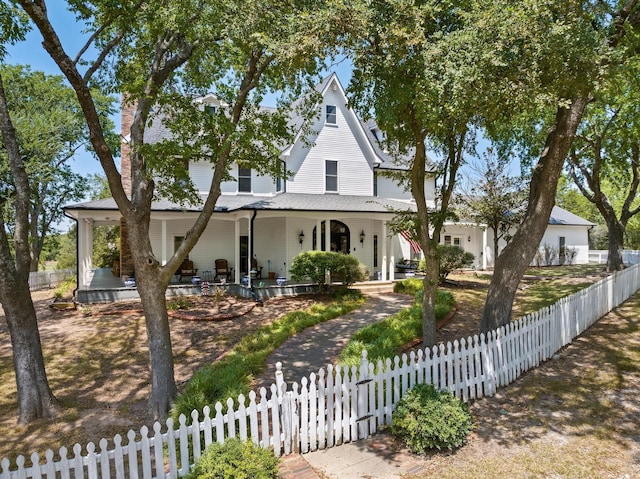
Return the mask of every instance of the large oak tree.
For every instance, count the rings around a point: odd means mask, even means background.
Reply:
[[[545,118],[551,117],[545,140],[537,145],[529,143],[529,147],[540,152],[532,172],[527,205],[523,222],[511,241],[497,259],[481,322],[481,331],[490,331],[511,321],[512,307],[518,285],[526,269],[531,263],[546,228],[554,202],[558,180],[586,109],[601,83],[612,73],[610,68],[623,58],[635,55],[637,48],[631,44],[640,21],[639,3],[634,0],[624,0],[619,2],[605,2],[594,4],[587,2],[551,2],[546,22],[552,28],[551,33],[555,33],[555,49],[536,50],[530,67],[540,69],[555,77],[545,78],[549,86],[543,90],[546,95],[537,97],[537,107],[525,113],[529,128],[543,124]],[[504,32],[499,37],[500,42],[515,38],[513,33],[537,25],[528,18],[520,25],[511,21],[505,6],[497,2],[498,10],[487,9],[492,22],[499,22],[496,32]],[[539,32],[531,31],[531,43],[523,44],[520,48],[536,45]],[[548,69],[549,61],[554,55],[563,61]],[[554,45],[546,39],[542,44]],[[549,115],[550,108],[556,114]],[[502,125],[512,125],[507,121]]]
[[[166,416],[176,392],[165,291],[172,275],[204,231],[220,193],[220,183],[227,175],[230,164],[235,160],[262,171],[275,169],[280,155],[274,143],[288,134],[282,112],[268,115],[257,106],[264,94],[304,82],[308,74],[316,70],[317,58],[323,58],[318,42],[306,34],[305,25],[321,11],[322,2],[267,2],[256,0],[210,2],[201,0],[161,1],[74,1],[67,4],[86,25],[91,35],[74,57],[61,42],[47,15],[45,0],[17,0],[43,36],[43,46],[59,67],[76,93],[91,134],[91,141],[106,175],[112,195],[128,227],[128,240],[132,251],[138,289],[144,307],[149,347],[151,382],[150,408],[156,417]],[[214,172],[208,195],[201,204],[201,213],[187,233],[183,242],[166,264],[160,264],[151,247],[149,227],[152,202],[159,193],[175,201],[200,203],[184,169],[183,160],[209,161]],[[100,85],[105,92],[122,92],[124,104],[136,107],[129,142],[131,153],[131,194],[127,194],[106,138],[91,88]],[[227,106],[214,116],[199,111],[189,98],[212,90]],[[165,119],[173,135],[167,141],[154,145],[144,142],[148,121]]]

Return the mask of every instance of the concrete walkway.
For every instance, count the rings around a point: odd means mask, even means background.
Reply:
[[[281,362],[283,366],[284,378],[285,382],[290,383],[296,382],[300,384],[302,377],[307,377],[313,372],[318,373],[319,369],[324,368],[330,363],[334,363],[337,357],[354,333],[367,325],[381,321],[386,318],[411,305],[413,301],[413,296],[390,293],[369,294],[365,303],[359,308],[343,316],[316,325],[305,330],[286,341],[268,357],[266,370],[257,378],[253,389],[257,391],[262,386],[269,388],[275,381],[276,363]]]
[[[288,340],[267,358],[268,369],[256,381],[255,391],[262,386],[269,388],[275,381],[275,364],[280,361],[283,365],[284,379],[287,383],[297,382],[333,362],[355,332],[366,325],[381,321],[413,303],[413,296],[390,293],[378,293],[368,295],[365,304],[353,312],[307,329]],[[421,462],[405,450],[396,450],[385,437],[374,437],[302,455],[294,454],[284,457],[280,469],[281,477],[285,479],[301,479],[398,478],[406,474],[414,474],[424,470]]]

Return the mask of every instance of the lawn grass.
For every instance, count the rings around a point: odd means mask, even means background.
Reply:
[[[187,385],[185,389],[175,401],[172,416],[175,420],[183,413],[191,422],[190,415],[193,410],[201,411],[207,405],[212,405],[219,401],[224,403],[228,398],[236,398],[241,394],[247,395],[254,376],[264,370],[267,356],[288,338],[305,329],[318,323],[332,319],[352,311],[365,302],[360,291],[348,290],[339,292],[333,301],[328,304],[316,304],[304,311],[294,311],[272,323],[244,336],[240,342],[226,355],[218,361],[197,371]]]
[[[340,354],[338,360],[341,365],[350,366],[359,365],[363,350],[367,351],[369,361],[375,362],[394,357],[404,345],[422,336],[422,307],[421,303],[422,289],[415,291],[416,301],[412,306],[404,309],[392,316],[382,321],[364,327],[354,334]],[[449,292],[440,290],[437,292],[436,307],[436,321],[445,317],[452,309],[455,303],[453,296]],[[399,281],[394,287],[394,291],[408,292],[413,293],[417,284],[421,281],[414,279]]]

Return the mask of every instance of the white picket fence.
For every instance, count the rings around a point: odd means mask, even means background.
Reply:
[[[182,415],[177,425],[169,418],[164,425],[155,422],[152,433],[144,426],[139,433],[130,430],[125,444],[118,434],[111,443],[102,438],[97,447],[89,442],[85,453],[77,443],[70,458],[66,448],[61,449],[57,461],[50,449],[43,458],[32,453],[29,466],[25,457],[19,456],[13,468],[7,458],[1,461],[0,479],[143,478],[178,478],[186,475],[208,445],[233,437],[250,440],[266,448],[272,448],[277,455],[318,450],[367,437],[384,424],[389,424],[394,407],[406,391],[418,383],[430,383],[449,390],[464,401],[493,395],[497,388],[511,383],[526,371],[545,361],[602,317],[640,289],[640,265],[636,265],[600,281],[548,307],[490,333],[415,352],[372,364],[364,353],[360,366],[347,369],[331,365],[287,388],[280,366],[269,392],[263,387],[259,396],[252,391],[247,398],[240,396],[236,402],[229,398],[225,406],[217,402],[213,410],[206,408],[201,415],[193,410],[190,426]]]
[[[624,264],[628,266],[631,265],[640,264],[640,250],[622,250],[622,260]],[[608,250],[589,250],[589,263],[603,264],[607,264],[608,254]]]
[[[74,276],[76,274],[75,270],[69,269],[64,270],[29,272],[29,286],[31,291],[58,287],[63,281]]]

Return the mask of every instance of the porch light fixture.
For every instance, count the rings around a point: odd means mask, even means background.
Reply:
[[[471,242],[471,237],[469,234],[468,238],[468,242]]]
[[[365,238],[365,234],[363,230],[362,230],[360,234],[360,240],[361,246],[364,242]]]
[[[301,246],[303,242],[305,237],[304,233],[301,229],[298,239],[299,237],[299,242]]]

